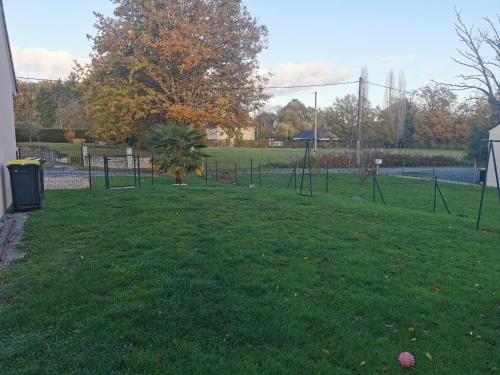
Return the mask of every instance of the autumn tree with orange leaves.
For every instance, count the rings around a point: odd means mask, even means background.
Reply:
[[[267,45],[267,29],[255,20],[240,0],[113,0],[117,5],[113,17],[108,18],[96,13],[96,35],[91,38],[93,42],[93,54],[86,80],[86,114],[92,125],[92,132],[96,138],[113,141],[123,141],[132,136],[149,130],[153,124],[171,122],[198,127],[220,125],[230,132],[251,122],[250,112],[260,107],[266,99],[264,88],[267,78],[259,75],[257,56]]]

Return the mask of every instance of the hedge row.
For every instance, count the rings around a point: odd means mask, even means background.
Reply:
[[[409,167],[439,167],[444,166],[448,167],[459,166],[463,166],[466,162],[454,158],[443,156],[434,156],[414,155],[387,153],[375,153],[371,159],[383,159],[383,167],[400,167],[404,166]],[[319,159],[319,164],[323,165],[327,164],[332,167],[337,168],[352,168],[355,164],[355,159],[354,154],[350,154],[346,153],[342,154],[336,154],[332,153],[324,156]]]
[[[59,143],[65,143],[69,142],[65,138],[63,129],[58,129],[46,128],[40,130],[37,136],[31,138],[34,141],[46,142]],[[16,128],[16,138],[17,142],[29,142],[30,140],[29,133],[21,129]],[[76,129],[75,132],[75,138],[83,138],[89,140],[88,130]]]

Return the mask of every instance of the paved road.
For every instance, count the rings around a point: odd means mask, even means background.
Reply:
[[[381,173],[402,175],[426,178],[433,178],[434,174],[441,180],[465,183],[478,183],[478,171],[475,172],[473,167],[437,167],[434,169],[431,167],[413,167],[411,168],[405,168],[404,171],[400,168],[381,168]]]

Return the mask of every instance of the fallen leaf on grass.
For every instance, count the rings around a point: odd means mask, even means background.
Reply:
[[[331,355],[330,351],[329,351],[326,349],[321,349],[321,351],[325,356],[329,356]]]
[[[428,351],[425,355],[429,361],[432,361],[433,359],[432,355],[431,355]]]
[[[441,292],[441,288],[439,287],[434,287],[431,289],[433,293],[439,293]]]

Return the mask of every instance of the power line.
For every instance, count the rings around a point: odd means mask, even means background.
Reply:
[[[368,84],[379,87],[384,88],[395,91],[412,95],[418,95],[416,91],[410,91],[399,89],[392,87],[384,85],[371,82],[367,81],[364,81]]]
[[[66,82],[66,80],[60,79],[55,80],[57,79],[38,78],[28,77],[16,76],[17,79],[26,80],[40,81],[57,82]]]
[[[316,84],[301,85],[281,86],[271,86],[265,87],[268,89],[285,89],[302,88],[306,88],[323,87],[330,86],[345,85],[358,83],[360,81],[351,81],[347,82],[330,83]]]
[[[266,89],[285,89],[304,88],[308,88],[323,87],[344,85],[355,84],[359,83],[359,79],[355,81],[351,81],[332,83],[324,83],[301,85],[279,86],[267,86]],[[364,83],[375,86],[387,89],[404,93],[411,95],[420,95],[415,91],[411,91],[403,90],[396,88],[368,81],[364,81]],[[68,80],[62,79],[50,79],[46,78],[28,77],[18,76],[15,78],[22,80],[46,82],[68,82]]]

